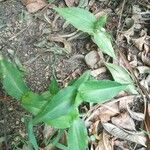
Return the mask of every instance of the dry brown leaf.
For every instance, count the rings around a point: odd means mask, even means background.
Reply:
[[[114,142],[115,146],[119,147],[121,150],[130,150],[127,145],[128,145],[127,142],[128,141],[121,141],[117,140],[115,141]]]
[[[118,99],[119,101],[119,109],[122,110],[127,110],[128,103],[129,104],[133,102],[133,100],[137,97],[134,95],[132,96],[126,96]]]
[[[99,136],[99,140],[98,145],[95,150],[113,150],[113,148],[110,135],[103,130],[103,131]]]
[[[143,121],[145,117],[144,114],[145,113],[136,112],[132,111],[129,106],[130,105],[127,105],[127,109],[129,113],[132,118],[139,121]]]
[[[29,12],[32,13],[36,12],[46,6],[47,4],[45,0],[22,0],[23,3],[26,7]]]
[[[55,133],[55,129],[52,127],[48,125],[46,125],[44,126],[43,135],[44,139],[47,139]]]
[[[131,131],[133,132],[127,131],[129,130],[122,129],[110,123],[102,123],[103,126],[105,130],[117,138],[118,138],[131,141],[134,142],[138,144],[140,144],[146,147],[146,138],[143,132],[137,132]]]
[[[137,68],[140,74],[146,74],[144,73],[150,74],[150,67],[146,66],[138,66]]]
[[[97,108],[93,110],[91,114],[90,112],[90,114],[85,121],[86,126],[89,127],[93,122],[98,121],[105,122],[109,121],[111,117],[119,113],[118,101],[116,102],[115,102],[111,101],[113,102],[109,102],[107,103],[102,105],[98,105],[98,107],[95,107]]]
[[[118,114],[119,112],[119,108],[118,103],[110,103],[102,105],[100,109],[99,118],[100,118],[102,123],[105,122],[111,121],[110,120],[110,118],[113,117],[113,116]]]
[[[146,38],[147,36],[146,32],[145,35],[136,39],[132,39],[132,40],[134,44],[140,51],[143,51],[145,47],[147,51],[147,46],[149,46],[147,45]],[[146,46],[147,45],[147,46]]]
[[[137,130],[135,128],[135,124],[133,120],[127,112],[123,112],[125,113],[122,113],[117,116],[112,118],[111,120],[113,124],[119,127],[129,130],[135,130],[133,131]]]
[[[96,77],[101,74],[106,72],[107,71],[106,67],[102,67],[97,69],[96,69],[92,71],[91,70],[91,75],[94,77]]]
[[[66,5],[69,7],[73,6],[76,1],[77,0],[65,0]]]

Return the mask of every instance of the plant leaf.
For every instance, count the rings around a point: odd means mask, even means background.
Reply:
[[[108,68],[112,75],[115,81],[122,84],[129,84],[127,88],[127,92],[128,91],[134,94],[137,94],[137,90],[136,92],[135,87],[133,81],[130,76],[128,71],[124,68],[120,66],[113,64],[109,63],[105,63],[107,68]]]
[[[107,33],[103,31],[96,31],[98,32],[94,33],[93,41],[97,44],[101,51],[107,54],[115,59],[116,59],[116,54],[115,56],[114,50],[112,46],[110,38],[109,38]]]
[[[78,90],[78,95],[79,93],[80,97],[82,97],[84,101],[91,102],[96,102],[94,103],[103,102],[112,98],[117,95],[120,91],[125,90],[125,89],[127,85],[123,85],[114,81],[106,80],[91,80],[93,81],[88,81],[84,83],[80,86]]]
[[[39,113],[42,108],[47,102],[48,101],[44,100],[42,96],[36,93],[30,92],[26,93],[24,96],[23,94],[22,100],[21,102],[23,107],[27,110],[35,115]]]
[[[57,93],[60,89],[59,88],[58,81],[57,83],[56,79],[55,79],[51,80],[51,82],[49,88],[50,93],[53,95],[57,94]]]
[[[93,34],[94,24],[96,21],[96,17],[91,13],[87,10],[76,7],[70,7],[68,8],[55,8],[56,11],[64,18],[76,28],[84,32],[86,32],[90,34]]]
[[[29,123],[27,123],[28,137],[30,142],[34,148],[36,150],[40,149],[38,147],[38,146],[33,130],[33,125],[31,117],[30,120],[26,121]],[[28,119],[29,119],[29,118],[28,117]]]
[[[88,142],[88,139],[87,130],[83,121],[79,118],[75,120],[74,121],[72,125],[69,129],[68,134],[68,150],[86,150]]]
[[[19,100],[20,98],[21,100],[22,95],[27,92],[29,91],[29,90],[23,79],[23,74],[19,71],[17,67],[11,63],[12,62],[7,61],[0,56],[0,67],[1,73],[0,73],[2,76],[2,81],[3,87],[8,94],[13,97]]]
[[[43,99],[47,101],[51,100],[51,99],[53,95],[49,92],[51,91],[46,91],[41,94],[42,98]]]
[[[87,71],[81,75],[72,85],[72,86],[76,86],[74,87],[79,88],[80,85],[85,82],[90,78],[90,73],[92,72],[89,71]]]
[[[79,115],[78,110],[73,107],[71,111],[67,114],[56,119],[46,121],[47,124],[52,126],[56,128],[63,129],[70,127],[74,119],[78,117]]]
[[[69,88],[69,86],[61,90],[53,97],[51,101],[49,101],[45,108],[38,113],[36,117],[35,117],[33,121],[35,122],[33,123],[37,123],[43,121],[43,122],[47,122],[48,120],[52,120],[60,117],[67,114],[71,109],[75,99],[76,93],[76,88],[72,86],[72,87],[70,86]]]
[[[100,16],[98,19],[95,23],[95,29],[97,30],[105,26],[107,20],[107,16],[105,14],[104,16]]]

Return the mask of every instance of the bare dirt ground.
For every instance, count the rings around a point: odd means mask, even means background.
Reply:
[[[61,86],[65,86],[70,80],[78,76],[83,72],[88,69],[96,70],[105,66],[99,59],[94,65],[89,65],[93,62],[85,62],[85,56],[91,51],[97,51],[98,49],[89,36],[78,31],[72,26],[67,23],[52,9],[54,5],[62,7],[66,5],[65,1],[59,0],[54,1],[52,5],[47,6],[43,9],[33,14],[29,13],[20,0],[0,0],[0,51],[5,56],[18,65],[18,67],[26,72],[26,81],[32,90],[37,92],[41,92],[47,89],[51,78],[54,74],[56,76]],[[137,76],[137,80],[143,85],[144,89],[150,92],[149,85],[150,87],[150,53],[149,49],[150,23],[150,3],[146,0],[141,1],[139,0],[108,0],[104,1],[98,0],[88,0],[83,2],[83,7],[86,7],[95,14],[99,14],[101,12],[108,14],[108,21],[106,27],[109,32],[114,38],[114,49],[121,50],[126,57],[131,67]],[[10,97],[6,95],[0,85],[0,149],[5,150],[12,149],[16,149],[15,146],[22,149],[24,139],[26,136],[26,132],[24,124],[24,116],[28,115],[26,111],[22,109],[19,103],[15,101]],[[147,149],[138,144],[136,145],[131,142],[122,141],[122,145],[120,140],[114,144],[113,149],[131,149],[142,150]],[[143,112],[144,108],[144,101],[135,98],[131,108],[136,112]],[[105,71],[97,75],[99,79],[111,78],[110,73]],[[43,130],[43,125],[35,128],[39,141],[42,140],[41,134]],[[135,120],[135,127],[137,131],[141,126],[141,122]],[[113,61],[106,56],[102,56],[105,61]],[[98,144],[90,142],[95,150]],[[98,128],[97,121],[92,124]],[[78,2],[73,5],[78,7]],[[109,138],[112,139],[111,135]]]

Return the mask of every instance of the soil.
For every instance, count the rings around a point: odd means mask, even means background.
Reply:
[[[55,74],[61,86],[65,86],[70,80],[78,76],[83,72],[88,69],[89,69],[85,63],[84,56],[91,50],[97,50],[97,48],[88,35],[84,34],[80,34],[80,36],[70,36],[70,39],[68,43],[62,42],[60,38],[56,40],[52,38],[58,35],[64,35],[69,36],[70,32],[71,33],[77,30],[70,25],[69,25],[61,18],[56,19],[57,17],[56,13],[50,7],[33,14],[29,13],[25,7],[20,0],[5,0],[0,2],[0,51],[2,54],[13,62],[17,64],[20,69],[26,71],[26,81],[29,87],[34,91],[40,93],[47,89],[51,79]],[[4,150],[15,149],[15,145],[18,147],[22,148],[23,142],[20,145],[20,142],[27,135],[24,123],[24,116],[29,115],[20,105],[18,101],[16,101],[10,97],[3,91],[1,85],[0,90],[0,142],[2,138],[4,140],[3,144],[0,149]],[[100,9],[107,9],[110,13],[106,27],[109,32],[116,38],[116,32],[118,25],[120,15],[121,7],[123,1],[118,1],[110,0],[109,3],[101,1],[94,1],[89,10],[96,13]],[[136,4],[140,6],[140,7],[145,8],[145,6],[141,6],[139,5],[143,2],[136,0],[132,1],[128,1],[122,15],[122,20],[119,27],[121,29],[124,25],[124,20],[128,15],[128,17],[132,16],[131,11],[131,6]],[[53,4],[57,6],[60,5],[65,5],[64,1],[60,0],[56,0]],[[107,73],[100,76],[101,79],[110,77]],[[69,48],[65,50],[65,43]],[[36,135],[40,136],[39,131]],[[127,43],[125,48],[129,48],[128,47]],[[40,126],[38,129],[42,130]]]

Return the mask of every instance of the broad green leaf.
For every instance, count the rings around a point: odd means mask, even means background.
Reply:
[[[68,134],[68,150],[86,150],[88,142],[88,139],[87,130],[83,121],[79,118],[75,120],[74,121],[72,125],[69,129]]]
[[[76,87],[77,88],[79,88],[80,85],[85,82],[90,78],[90,71],[87,71],[81,75],[72,85]]]
[[[75,106],[78,107],[84,100],[81,96],[79,92],[78,92],[75,99]]]
[[[53,95],[57,94],[57,93],[60,89],[59,88],[58,81],[57,83],[56,79],[55,79],[51,80],[51,82],[49,88],[50,93]]]
[[[76,94],[76,88],[72,86],[73,87],[69,87],[69,86],[59,91],[48,103],[39,113],[34,119],[34,123],[37,123],[42,121],[44,122],[46,121],[55,119],[67,114],[71,109],[74,103],[75,98]]]
[[[27,92],[29,91],[29,90],[23,79],[23,75],[21,71],[19,71],[17,67],[11,63],[12,62],[7,61],[0,56],[0,73],[2,77],[2,81],[3,87],[8,94],[13,97],[17,99],[17,100],[21,99],[22,95]]]
[[[35,115],[39,113],[40,111],[44,106],[47,102],[48,101],[44,100],[42,96],[36,93],[30,92],[26,93],[24,96],[23,94],[22,100],[21,102],[23,107],[27,110]]]
[[[31,143],[35,150],[38,150],[39,149],[38,146],[35,136],[33,130],[33,126],[32,119],[28,120],[27,128],[28,132],[29,143],[30,142]]]
[[[127,88],[127,91],[129,91],[134,94],[137,94],[137,90],[136,92],[135,87],[133,81],[130,76],[128,71],[124,68],[120,66],[114,64],[108,63],[106,63],[106,67],[108,68],[112,75],[115,81],[122,84],[129,84]]]
[[[104,31],[98,31],[94,33],[93,41],[97,44],[101,51],[107,54],[115,59],[116,59],[116,54],[115,56],[114,50],[112,46],[110,38],[109,38],[107,33]]]
[[[99,17],[97,21],[95,23],[95,30],[99,30],[101,28],[105,26],[107,20],[107,16],[105,15],[100,17]]]
[[[91,80],[93,81],[88,81],[84,83],[79,87],[78,92],[79,96],[82,97],[84,101],[97,103],[99,102],[103,102],[112,98],[115,96],[121,91],[126,89],[127,85],[123,85],[114,81],[106,80]]]
[[[51,100],[51,99],[53,95],[49,92],[51,91],[46,91],[41,94],[41,95],[43,99],[47,101]]]
[[[84,32],[86,32],[90,34],[93,34],[94,24],[96,21],[96,17],[91,13],[87,10],[81,8],[75,7],[71,7],[67,8],[55,8],[56,11],[64,18],[76,28]]]
[[[63,129],[70,127],[74,119],[78,117],[79,115],[78,110],[73,107],[71,111],[67,114],[56,119],[46,121],[45,123],[47,123],[47,124],[52,126],[56,128]]]

